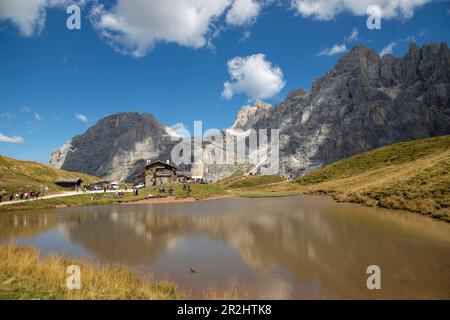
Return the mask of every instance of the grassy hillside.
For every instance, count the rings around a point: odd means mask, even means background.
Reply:
[[[41,186],[45,185],[49,187],[50,193],[65,190],[55,184],[55,181],[59,178],[81,178],[86,183],[92,183],[98,181],[98,179],[94,177],[85,174],[69,172],[57,169],[40,163],[16,160],[8,157],[0,156],[0,190],[4,190],[9,194],[15,192],[30,190],[42,190]]]
[[[337,200],[363,203],[369,205],[376,205],[387,208],[404,209],[429,215],[449,221],[450,213],[450,136],[444,136],[435,138],[419,140],[397,144],[382,148],[341,161],[316,171],[297,180],[301,190],[313,192],[324,192],[333,195]]]
[[[263,185],[267,185],[277,183],[284,181],[284,179],[278,176],[239,176],[237,177],[233,177],[221,180],[217,182],[217,185],[223,188],[230,190],[244,188],[254,187]]]

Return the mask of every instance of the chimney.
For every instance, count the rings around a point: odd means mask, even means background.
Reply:
[[[166,163],[169,164],[170,164],[170,160],[167,160]]]

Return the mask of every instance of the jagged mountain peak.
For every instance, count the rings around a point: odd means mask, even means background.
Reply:
[[[236,130],[241,130],[245,131],[252,128],[255,123],[260,119],[270,113],[272,109],[272,105],[266,103],[259,99],[257,99],[253,105],[246,105],[241,108],[231,129]]]
[[[381,58],[373,49],[364,47],[363,45],[358,45],[353,48],[340,59],[337,64],[335,68],[338,72],[344,72],[353,70],[356,68],[362,68],[366,69],[372,65],[379,62]]]

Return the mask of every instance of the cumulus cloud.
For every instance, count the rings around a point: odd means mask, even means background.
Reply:
[[[393,54],[393,51],[394,49],[397,45],[397,43],[393,41],[394,42],[389,43],[386,47],[384,47],[380,53],[380,55],[381,57],[387,54]]]
[[[408,19],[412,17],[415,10],[432,1],[430,0],[349,0],[292,0],[292,4],[299,14],[305,17],[311,17],[320,20],[331,20],[335,18],[335,16],[343,12],[348,12],[354,15],[361,16],[366,15],[368,6],[372,5],[376,5],[380,7],[382,11],[382,19]]]
[[[45,24],[47,8],[58,6],[67,6],[75,1],[65,0],[0,0],[0,21],[7,20],[13,23],[19,30],[22,35],[27,37],[40,33],[43,29]],[[82,5],[86,0],[79,0],[75,3]]]
[[[357,28],[353,28],[351,34],[349,36],[345,37],[345,41],[350,42],[357,41],[359,38],[359,32]]]
[[[13,115],[11,113],[7,112],[4,112],[0,114],[0,117],[5,120],[7,121],[11,121],[13,119]]]
[[[47,0],[33,0],[35,1],[27,0],[20,1],[14,0],[2,0],[0,3],[0,20],[10,20],[13,24],[17,26],[20,32],[24,36],[30,36],[41,31],[45,22],[45,8],[47,4]]]
[[[31,112],[31,110],[28,106],[24,106],[20,108],[21,113],[22,112],[26,112],[27,113]]]
[[[285,85],[285,83],[281,69],[277,66],[273,66],[266,58],[264,54],[256,54],[245,57],[236,57],[228,61],[228,70],[231,80],[224,83],[224,88],[222,93],[222,97],[228,100],[238,93],[244,93],[252,99],[264,99],[272,97],[281,91]]]
[[[34,117],[37,122],[41,122],[43,120],[40,114],[36,112],[34,113]]]
[[[345,44],[341,44],[341,45],[336,44],[329,48],[325,49],[322,51],[318,53],[318,55],[323,56],[331,56],[346,52],[348,50],[346,45]]]
[[[23,137],[17,136],[7,136],[1,133],[0,134],[0,142],[9,143],[24,143],[24,141]]]
[[[212,47],[211,42],[218,30],[222,30],[223,26],[218,25],[223,17],[227,24],[233,26],[240,26],[253,23],[264,5],[270,3],[270,0],[146,0],[118,0],[111,5],[103,5],[98,1],[94,1],[90,12],[90,19],[100,36],[119,52],[141,57],[159,43],[175,43],[179,45],[193,48]],[[27,36],[38,34],[44,29],[47,9],[53,7],[64,7],[73,3],[84,5],[88,0],[0,0],[0,21],[7,20],[17,26],[21,34]]]
[[[226,22],[231,25],[239,26],[247,24],[254,22],[256,18],[259,14],[261,9],[261,3],[255,0],[235,0],[232,5],[231,9],[227,13],[226,18]]]
[[[85,123],[89,122],[88,121],[88,119],[85,115],[81,114],[75,114],[76,119],[77,119],[82,122]]]
[[[239,41],[242,42],[244,42],[248,40],[252,35],[253,34],[249,31],[244,31],[246,32],[243,32],[241,36]]]
[[[232,3],[232,0],[153,0],[118,0],[117,4],[109,10],[100,5],[95,6],[92,12],[92,21],[102,37],[118,51],[140,57],[150,50],[158,43],[175,43],[186,47],[199,48],[207,45],[208,41],[207,37],[215,20],[222,15]]]

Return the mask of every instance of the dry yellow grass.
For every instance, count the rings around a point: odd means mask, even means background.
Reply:
[[[221,187],[229,190],[253,187],[264,185],[266,186],[272,184],[279,183],[285,180],[281,177],[268,175],[269,176],[242,176],[232,177],[220,180],[216,184]]]
[[[101,266],[91,262],[73,260],[50,255],[40,258],[37,250],[30,248],[18,248],[14,246],[0,246],[0,299],[68,299],[72,300],[83,299],[164,299],[179,299],[183,297],[172,283],[164,282],[156,282],[150,278],[142,276],[123,266]],[[66,286],[66,268],[71,265],[78,265],[81,270],[81,290],[68,290]]]

